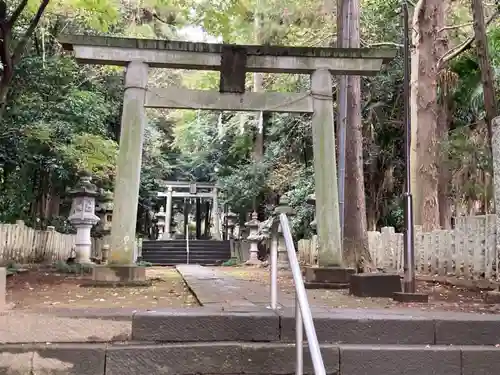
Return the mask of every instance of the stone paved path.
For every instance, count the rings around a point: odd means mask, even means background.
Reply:
[[[244,280],[240,280],[217,270],[197,265],[178,265],[176,268],[197,298],[202,305],[208,307],[220,307],[224,309],[239,310],[258,310],[264,308],[269,305],[270,299],[270,292],[269,287]],[[281,307],[293,307],[295,303],[294,298],[279,291],[278,300]]]
[[[98,319],[82,318],[77,316],[71,317],[66,317],[56,316],[52,314],[28,313],[13,310],[0,313],[0,344],[9,343],[23,343],[46,342],[54,343],[71,342],[95,342],[124,341],[129,339],[131,332],[131,321],[103,319]]]

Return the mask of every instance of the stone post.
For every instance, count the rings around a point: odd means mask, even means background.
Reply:
[[[174,219],[171,223],[170,239],[174,239],[177,232],[177,223]]]
[[[166,214],[163,206],[161,206],[159,212],[155,214],[157,221],[158,232],[158,236],[157,240],[162,240],[164,239],[166,223]]]
[[[282,232],[281,224],[278,227],[279,238],[278,247],[278,269],[289,269],[289,264],[288,255],[284,239],[283,230]],[[289,218],[295,215],[295,211],[289,205],[289,200],[287,194],[281,196],[279,201],[279,205],[274,210],[275,215],[286,214]]]
[[[101,253],[101,263],[103,264],[107,264],[109,255],[110,246],[107,244],[106,244],[102,246]]]
[[[253,265],[260,265],[261,261],[258,258],[258,246],[260,239],[258,235],[258,231],[260,223],[258,219],[258,214],[254,211],[251,216],[251,220],[245,223],[245,225],[249,230],[249,234],[247,239],[250,243],[249,258],[246,264]]]
[[[125,77],[125,90],[123,104],[119,149],[114,194],[114,213],[112,222],[110,262],[114,264],[130,265],[134,262],[133,258],[135,243],[137,213],[144,132],[146,121],[146,116],[144,107],[146,90],[148,79],[148,65],[140,61],[131,61],[128,65]]]
[[[232,239],[234,235],[234,229],[236,224],[236,220],[238,216],[238,215],[231,211],[230,210],[227,214],[227,221],[228,235],[229,239]]]
[[[102,235],[109,235],[111,231],[111,227],[113,210],[113,194],[108,191],[102,194],[97,205],[96,209],[96,213],[100,220],[99,225],[99,230]]]
[[[172,199],[173,191],[172,187],[169,186],[167,192],[166,205],[165,226],[163,239],[170,240],[171,238],[171,232],[172,210]]]
[[[218,198],[218,190],[217,188],[213,188],[212,216],[214,232],[214,239],[217,240],[221,240],[220,225],[219,215]]]
[[[73,190],[70,191],[68,195],[73,198],[72,203],[71,212],[68,221],[77,229],[75,246],[76,258],[76,263],[91,263],[91,228],[99,222],[99,217],[95,215],[95,202],[96,198],[99,194],[95,185],[91,181],[90,174],[82,173],[79,181]]]
[[[330,72],[326,69],[318,69],[311,75],[311,87],[313,102],[312,129],[314,159],[315,181],[316,209],[318,240],[319,246],[318,261],[319,267],[327,267],[342,266],[342,257],[338,189],[335,148],[335,132],[333,106],[332,78]]]
[[[316,212],[315,211],[313,220],[310,224],[310,226],[314,235],[316,234],[317,228]],[[315,207],[316,203],[316,199],[315,194],[312,194],[307,197],[306,203],[311,205]]]

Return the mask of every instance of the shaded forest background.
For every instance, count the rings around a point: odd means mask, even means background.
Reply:
[[[112,191],[118,145],[123,87],[123,71],[120,67],[78,66],[57,42],[58,34],[83,34],[154,38],[176,40],[202,40],[245,44],[262,43],[311,47],[340,45],[338,15],[342,5],[316,0],[295,1],[269,0],[199,0],[101,0],[20,1],[0,2],[0,59],[2,63],[0,88],[0,223],[22,219],[39,229],[52,224],[61,232],[72,230],[66,222],[68,204],[64,193],[75,184],[79,170],[91,171],[98,187]],[[476,47],[478,34],[472,22],[475,1],[421,0],[411,6],[411,26],[413,33],[413,61],[428,61],[426,68],[412,66],[413,118],[417,120],[419,135],[415,135],[417,159],[411,161],[418,184],[416,205],[423,208],[416,221],[428,230],[452,225],[452,216],[493,212],[492,166],[488,132],[489,119],[484,99],[485,77],[481,75],[481,55]],[[287,192],[297,212],[292,224],[297,239],[309,235],[314,208],[305,204],[306,197],[314,191],[310,115],[301,115],[244,113],[187,111],[150,111],[145,139],[138,220],[138,232],[146,232],[151,212],[158,209],[157,193],[160,180],[218,181],[222,189],[224,202],[243,217],[256,206],[263,217],[279,196]],[[347,189],[355,191],[354,196],[346,195],[346,228],[361,236],[382,226],[393,226],[400,230],[403,223],[402,198],[404,174],[402,73],[403,61],[400,53],[378,76],[359,79],[358,126],[354,114],[347,114],[348,124],[353,124],[347,135]],[[397,0],[350,0],[351,46],[400,48],[402,44],[401,3]],[[490,64],[495,106],[499,87],[493,83],[500,72],[500,28],[497,5],[485,1],[481,3],[486,30],[487,60]],[[218,73],[152,70],[150,82],[155,85],[183,85],[190,88],[207,89],[218,87]],[[248,75],[248,89],[291,92],[308,90],[309,80],[305,75]],[[364,227],[348,212],[364,196]]]

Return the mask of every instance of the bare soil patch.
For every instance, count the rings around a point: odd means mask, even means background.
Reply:
[[[7,282],[7,300],[14,304],[14,309],[31,310],[57,308],[76,308],[80,309],[93,308],[129,308],[146,309],[166,307],[195,307],[199,306],[196,300],[186,286],[182,278],[174,268],[157,268],[153,267],[147,269],[147,277],[153,280],[152,287],[128,287],[102,288],[80,287],[81,281],[91,277],[87,275],[70,275],[47,270],[33,270],[8,277]]]
[[[413,308],[426,311],[448,311],[500,314],[500,305],[491,305],[484,303],[484,290],[470,290],[466,288],[419,280],[416,287],[419,292],[429,294],[429,304],[418,304],[414,303],[408,304],[398,303],[388,298],[360,298],[349,295],[348,290],[308,290],[307,292],[311,305],[321,307],[359,309],[402,308]],[[237,279],[250,281],[264,285],[269,285],[270,278],[269,269],[253,267],[219,267],[218,271],[223,272]],[[294,289],[292,277],[290,271],[279,271],[278,284],[281,291],[287,294],[294,294]]]

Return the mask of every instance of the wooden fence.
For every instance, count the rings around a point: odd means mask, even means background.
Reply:
[[[423,233],[420,227],[415,227],[415,257],[416,269],[418,273],[428,275],[453,276],[470,279],[476,279],[483,278],[500,280],[500,274],[497,270],[500,265],[500,252],[497,246],[497,215],[485,215],[481,216],[461,217],[455,218],[455,227],[451,230],[438,230]],[[373,263],[376,267],[399,272],[403,272],[403,234],[395,232],[393,227],[385,227],[379,232],[368,232],[368,244]],[[299,258],[302,263],[312,265],[317,264],[317,241],[315,237],[311,240],[299,240]]]
[[[43,231],[34,229],[26,226],[23,221],[19,221],[15,224],[0,224],[0,265],[12,261],[25,264],[30,263],[51,262],[59,260],[66,260],[71,254],[71,252],[75,245],[76,236],[73,234],[62,234],[57,232],[51,227],[47,230]],[[92,254],[95,256],[99,254],[100,250],[106,239],[101,238],[92,240]]]

